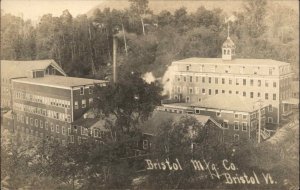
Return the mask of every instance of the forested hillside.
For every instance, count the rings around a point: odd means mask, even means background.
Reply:
[[[118,35],[118,64],[122,66],[122,71],[138,71],[142,73],[152,71],[155,77],[161,77],[170,63],[174,60],[193,56],[202,57],[221,57],[220,48],[227,35],[227,26],[224,21],[229,16],[221,9],[208,10],[204,7],[200,7],[194,12],[187,12],[186,8],[182,7],[173,12],[166,10],[154,14],[149,8],[147,0],[129,0],[130,7],[124,10],[96,9],[91,16],[81,15],[74,17],[66,9],[59,17],[55,17],[50,14],[44,14],[35,27],[32,22],[10,14],[1,15],[1,59],[25,60],[40,59],[55,59],[70,76],[105,78],[111,73],[112,53],[112,40],[114,35]],[[298,71],[298,45],[299,41],[298,34],[298,13],[291,8],[281,5],[279,1],[275,2],[257,0],[253,1],[245,1],[242,9],[234,13],[237,18],[237,22],[231,23],[230,29],[231,37],[237,46],[237,58],[268,58],[293,63],[294,71]]]

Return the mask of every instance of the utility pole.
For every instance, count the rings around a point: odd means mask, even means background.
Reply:
[[[117,75],[116,71],[117,73],[117,67],[116,69],[117,65],[116,59],[117,57],[117,43],[118,45],[117,41],[117,37],[115,34],[113,37],[113,82],[116,83],[117,79]]]

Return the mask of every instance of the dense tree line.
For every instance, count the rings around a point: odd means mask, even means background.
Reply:
[[[221,57],[220,48],[227,35],[227,26],[224,22],[225,17],[229,16],[220,9],[209,10],[204,7],[199,7],[197,11],[190,13],[183,7],[172,13],[166,10],[154,15],[148,7],[148,0],[130,0],[131,5],[129,9],[119,10],[111,10],[107,8],[103,10],[96,9],[89,19],[85,14],[74,17],[66,9],[60,17],[55,17],[50,14],[43,15],[35,27],[30,20],[26,21],[19,17],[8,14],[1,15],[1,51],[2,59],[26,60],[37,59],[55,59],[70,76],[84,76],[104,78],[110,75],[112,62],[112,39],[115,34],[118,38],[118,64],[127,66],[129,70],[138,71],[142,73],[152,71],[156,77],[162,76],[168,65],[174,60],[193,56],[204,57]],[[237,55],[241,58],[267,58],[289,62],[298,70],[298,19],[295,11],[279,4],[259,0],[245,2],[244,9],[233,14],[238,18],[236,23],[231,23],[230,34],[237,46]]]

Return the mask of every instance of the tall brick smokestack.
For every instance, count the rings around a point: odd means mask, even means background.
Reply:
[[[117,57],[117,47],[118,43],[117,40],[117,36],[114,36],[113,39],[113,82],[116,83],[117,81],[117,59],[116,61]]]

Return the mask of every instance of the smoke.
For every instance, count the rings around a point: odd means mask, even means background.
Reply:
[[[161,81],[163,85],[163,95],[171,95],[172,91],[172,81],[174,78],[175,66],[171,66],[173,65],[169,66],[164,74],[163,78],[162,76],[162,81]]]
[[[153,76],[152,72],[148,72],[146,73],[142,76],[143,80],[144,80],[149,84],[153,82],[155,82],[156,78]]]

